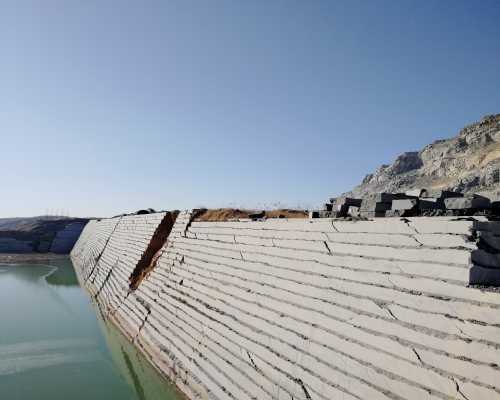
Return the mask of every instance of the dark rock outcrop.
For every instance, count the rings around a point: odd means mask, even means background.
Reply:
[[[88,221],[88,219],[76,218],[52,217],[35,217],[31,218],[20,218],[0,219],[0,253],[45,253],[50,252],[55,253],[68,254]]]

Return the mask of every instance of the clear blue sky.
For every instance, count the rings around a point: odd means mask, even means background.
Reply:
[[[267,1],[24,1],[19,0],[0,4],[0,165],[1,177],[0,216],[29,216],[63,208],[78,216],[105,216],[146,207],[161,209],[228,206],[319,205],[331,196],[351,188],[369,172],[404,151],[415,150],[436,139],[455,135],[462,126],[486,114],[500,112],[500,1]]]

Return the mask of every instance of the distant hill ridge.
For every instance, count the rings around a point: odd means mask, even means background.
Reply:
[[[451,190],[467,193],[478,193],[493,198],[500,199],[500,114],[484,116],[480,121],[464,127],[455,137],[443,140],[438,140],[426,146],[420,151],[406,152],[398,156],[392,164],[380,166],[376,171],[365,176],[361,184],[357,186],[350,192],[345,193],[340,197],[368,197],[374,193],[383,192],[389,192],[394,193],[419,188]]]
[[[41,253],[51,252],[58,253],[69,253],[80,234],[88,219],[82,218],[57,217],[53,216],[44,216],[42,217],[16,218],[0,218],[0,253],[30,253],[34,252]]]

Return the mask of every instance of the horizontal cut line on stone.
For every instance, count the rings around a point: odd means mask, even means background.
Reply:
[[[278,302],[283,302],[292,305],[301,309],[312,311],[323,315],[328,318],[346,323],[358,329],[368,332],[368,330],[358,326],[351,324],[349,319],[333,316],[323,311],[318,310],[303,306],[303,304],[290,301],[285,302],[282,298],[270,296],[270,295],[253,290],[252,292],[260,295],[261,296],[271,298]],[[267,286],[273,290],[279,290],[291,293],[292,294],[296,294],[294,291],[281,288],[275,285],[260,282],[235,276],[238,279],[244,282],[252,282],[258,285]],[[335,303],[331,301],[327,302],[323,299],[300,294],[301,297],[308,297],[322,303],[331,304],[347,310],[351,313],[351,308],[345,307],[339,303]],[[363,310],[369,317],[375,316],[375,318],[387,321],[394,322],[394,320],[384,318],[379,315],[373,314]],[[412,343],[412,345],[420,347],[420,343],[408,341],[408,343]],[[442,333],[437,335],[435,334],[430,336],[441,338]],[[248,288],[244,286],[240,286],[243,290],[248,290]],[[234,283],[227,283],[230,285],[239,286]],[[415,325],[410,325],[411,329],[415,329]],[[196,263],[193,267],[200,268]],[[355,308],[354,308],[352,312],[360,310]],[[206,261],[198,260],[203,263],[206,264]],[[378,333],[382,336],[386,335],[382,333]],[[477,360],[480,364],[483,361]],[[191,265],[188,261],[186,265]],[[458,358],[463,356],[454,356]],[[449,356],[453,358],[453,354]],[[190,258],[196,259],[191,256]],[[224,275],[226,274],[222,273],[220,274]]]
[[[470,304],[478,306],[485,306],[494,309],[500,309],[500,304],[491,303],[483,301],[470,300],[466,298],[454,297],[447,295],[441,295],[437,293],[419,291],[420,293],[418,296],[423,296],[434,299],[444,301],[453,301]],[[412,289],[406,289],[398,287],[395,285],[389,286],[351,279],[336,277],[338,276],[328,276],[328,279],[339,280],[365,285],[373,286],[391,290],[395,290],[410,295],[417,295],[412,293]],[[302,262],[313,262],[332,268],[348,270],[356,273],[367,272],[348,267],[336,265],[326,264],[316,260],[307,260],[271,255],[268,256],[272,257],[286,259]],[[209,253],[204,253],[199,251],[199,253],[215,256],[222,258],[254,263],[256,261],[231,257]],[[262,262],[258,262],[258,263],[280,269],[301,272],[303,271],[283,267],[274,264]],[[383,276],[398,275],[404,276],[402,274],[394,273],[386,274],[376,271],[370,271],[370,273],[379,274]],[[437,280],[424,276],[419,276],[420,279],[426,279],[432,282]],[[176,247],[184,250],[198,252],[198,251],[180,246],[176,246]],[[246,253],[253,254],[262,255],[261,253],[247,251]],[[437,299],[436,296],[441,296],[450,300]],[[467,289],[460,285],[455,285],[456,287]],[[315,275],[322,276],[322,274],[317,274]],[[453,285],[453,282],[448,284]],[[327,288],[321,287],[323,289]]]
[[[362,312],[369,316],[378,315],[366,311],[356,307],[348,307],[340,303],[328,301],[323,299],[312,296],[302,295],[303,296],[308,297],[315,300],[324,302],[335,305],[335,306],[349,310],[353,309],[352,310],[356,312]],[[439,315],[445,318],[450,318],[452,322],[456,317],[452,318],[448,315],[442,313],[432,312],[426,312],[421,309],[407,306],[401,304],[395,303],[402,307],[406,309],[413,310],[422,313],[434,315]],[[352,297],[359,299],[371,301],[373,304],[377,304],[377,300],[366,296],[354,295],[351,293],[346,292],[342,292],[337,289],[333,289],[329,289],[339,293],[345,296]],[[484,341],[485,344],[496,347],[500,345],[500,344],[488,341]],[[449,335],[463,340],[470,339],[470,337],[463,337],[456,335],[457,336]],[[413,330],[420,325],[411,325]],[[442,334],[450,335],[441,331],[436,331]],[[291,293],[295,293],[289,290],[282,289]],[[162,275],[162,271],[159,270],[158,273]],[[208,263],[201,259],[199,260],[202,262]],[[429,329],[427,326],[422,328]],[[476,338],[476,340],[481,341],[480,339]],[[379,305],[378,308],[382,309]]]
[[[228,361],[202,343],[197,343],[197,340],[186,330],[179,326],[179,324],[170,319],[167,320],[171,323],[168,326],[161,321],[157,319],[154,321],[159,325],[163,327],[163,329],[172,332],[179,332],[179,330],[183,332],[182,339],[180,335],[176,335],[179,339],[183,341],[187,346],[192,348],[193,353],[197,354],[205,360],[213,369],[218,371],[221,374],[225,376],[225,379],[233,385],[234,385],[236,390],[242,392],[243,392],[250,400],[251,396],[247,389],[243,387],[237,382],[229,376],[213,362],[211,357],[208,357],[200,351],[199,346],[202,346],[212,353],[216,359],[220,358],[223,362],[228,363]],[[148,320],[147,324],[153,325],[153,321],[149,322]],[[174,327],[177,329],[170,329]],[[234,370],[236,368],[233,366]]]
[[[257,382],[244,371],[238,368],[231,362],[216,351],[205,344],[205,347],[210,349],[216,358],[219,358],[228,364],[232,365],[233,368],[237,370],[239,374],[243,375],[256,386],[258,387],[272,397],[271,393],[267,391],[264,387]],[[224,351],[228,353],[237,360],[253,370],[261,377],[267,379],[269,379],[257,370],[255,370],[250,362],[240,355],[235,354],[230,350],[224,347],[223,344],[218,342],[214,339],[209,337],[208,340],[209,340]],[[160,310],[168,311],[168,315],[174,315],[176,320],[180,320],[184,324],[188,326],[193,331],[198,333],[200,337],[207,338],[203,331],[198,330],[195,326],[186,321],[177,314],[174,314],[166,308],[164,304],[156,303],[154,310],[157,315]],[[181,327],[172,319],[166,316],[162,316],[164,319],[184,332],[192,337],[196,343],[196,338],[191,335],[185,329]],[[166,326],[162,321],[158,321],[162,325]],[[153,324],[153,320],[147,323]],[[269,381],[274,385],[277,383]],[[158,315],[155,317],[158,318]]]
[[[396,381],[404,382],[416,389],[424,390],[432,393],[442,398],[447,398],[446,394],[435,389],[426,386],[414,381],[412,381],[403,376],[397,375],[376,365],[356,357],[351,354],[318,342],[317,344],[330,349],[330,351],[340,354],[356,362],[366,366],[372,369],[378,373]],[[294,346],[280,338],[268,334],[269,337],[274,337],[274,339],[286,344],[292,348],[294,348]],[[234,315],[228,315],[237,323],[248,325],[235,319]],[[421,368],[425,371],[430,371],[430,367],[428,370],[419,365],[413,365],[418,368]],[[332,366],[327,363],[323,360],[319,360],[331,368]],[[194,301],[201,302],[197,298],[193,298]],[[445,380],[450,379],[445,376],[441,376]],[[180,291],[170,286],[174,291]],[[223,311],[220,315],[227,315]],[[401,396],[395,395],[399,398],[404,398]],[[312,342],[317,342],[313,340],[309,340]],[[252,330],[251,326],[247,327]],[[192,297],[188,295],[184,293],[184,295]],[[380,388],[384,392],[384,388]],[[271,323],[269,320],[267,323]],[[357,379],[361,379],[358,376]]]
[[[469,250],[472,248],[463,245],[451,246],[437,246],[425,245],[419,242],[415,237],[420,235],[431,236],[453,236],[466,237],[466,235],[460,234],[402,234],[398,233],[392,234],[387,233],[381,234],[372,233],[332,232],[312,232],[319,234],[324,235],[326,240],[334,243],[355,245],[368,246],[373,246],[409,249],[431,249],[438,250],[442,249],[457,250]],[[413,239],[415,243],[415,246],[405,245],[395,245],[380,243],[376,243],[335,240],[331,239],[329,235],[333,236],[338,235],[356,235],[361,234],[377,236],[382,235],[402,236]],[[247,235],[242,233],[238,234],[228,233],[214,233],[212,229],[206,232],[198,232],[198,230],[189,230],[191,234],[195,235],[197,240],[206,240],[217,241],[217,239],[209,239],[199,238],[198,234],[214,236],[240,237],[251,238],[266,240],[270,240],[274,239],[279,240],[287,240],[301,242],[321,242],[322,240],[318,239],[296,238],[288,238],[269,236]],[[234,243],[246,244],[235,239]],[[471,246],[475,243],[471,240]],[[273,247],[271,246],[261,245],[265,247]],[[292,230],[287,232],[297,232]]]
[[[461,287],[468,281],[462,280],[447,279],[436,276],[422,275],[415,273],[403,272],[403,268],[408,268],[405,266],[403,267],[399,264],[386,266],[386,270],[381,269],[368,269],[361,267],[355,267],[349,266],[346,261],[345,264],[335,263],[328,263],[316,260],[317,259],[299,259],[275,255],[264,254],[254,251],[246,251],[245,249],[244,254],[253,254],[281,259],[288,259],[293,261],[297,261],[302,263],[307,262],[311,262],[329,268],[339,268],[355,272],[359,272],[378,273],[384,275],[394,275],[412,278],[416,277],[436,281],[446,282]],[[256,261],[245,259],[237,258],[206,252],[199,251],[200,253],[208,255],[248,262],[256,263]],[[276,265],[263,262],[259,262],[264,265],[269,265],[278,268],[301,273],[306,273],[305,271],[277,266]],[[318,276],[323,276],[325,274],[311,271],[306,272]],[[469,271],[467,270],[469,268],[445,266],[445,268],[455,268]],[[343,258],[351,256],[341,255],[331,255],[331,257]],[[200,245],[198,247],[212,249],[216,249],[215,247]],[[389,267],[394,269],[398,269],[402,272],[387,271]],[[175,248],[188,249],[184,246],[177,244]],[[420,262],[417,264],[423,264],[434,265],[433,263]],[[383,260],[392,263],[396,263],[396,261]],[[405,263],[409,261],[397,261],[400,263]],[[356,256],[352,258],[360,258]]]
[[[239,360],[266,379],[273,385],[277,385],[277,383],[269,380],[269,378],[261,373],[258,369],[256,370],[252,364],[246,359],[240,355],[235,354],[234,352],[229,349],[225,347],[215,339],[211,337],[207,338],[225,351],[231,354],[234,358]],[[217,337],[221,336],[220,337],[227,341],[229,341],[236,345],[233,341],[222,334],[216,331],[209,327],[205,324],[177,306],[169,303],[171,302],[166,301],[169,305],[169,307],[173,308],[181,312],[189,318],[197,322],[202,326],[207,328],[214,332]],[[183,323],[199,333],[200,335],[204,335],[204,332],[200,331],[194,326],[183,318],[179,317],[178,313],[173,313],[171,309],[167,308],[164,300],[162,303],[158,303],[157,306],[159,309],[167,311],[169,314],[176,315],[176,319],[177,318],[183,321]],[[338,385],[321,380],[319,376],[318,379],[322,381],[323,384],[326,384],[340,390],[342,388]],[[359,399],[359,397],[347,391],[343,392]],[[236,346],[240,347],[239,345]],[[254,384],[258,385],[257,383]]]
[[[242,334],[233,328],[229,326],[225,323],[207,314],[190,304],[185,303],[185,305],[201,315],[204,315],[210,320],[217,324],[219,324],[224,327],[238,336]],[[382,388],[377,387],[370,382],[349,373],[349,372],[341,370],[340,368],[326,364],[328,367],[340,372],[345,375],[360,381],[364,384],[382,393],[387,393],[387,390]],[[246,340],[255,344],[258,346],[262,347],[263,350],[268,351],[283,359],[285,361],[287,361],[286,357],[284,357],[271,348],[267,348],[261,343],[249,337],[245,336]],[[180,294],[191,298],[203,305],[203,303],[191,296],[182,293],[175,289],[171,287],[169,288],[173,290],[180,293]],[[184,304],[180,298],[173,297],[165,292],[165,296],[173,299],[179,303]],[[260,359],[267,363],[273,368],[273,365],[259,356]],[[401,399],[401,397],[393,395],[391,398],[396,398]],[[325,363],[316,357],[311,356],[321,362]],[[213,330],[212,326],[208,328]]]
[[[432,260],[421,260],[401,259],[378,257],[369,256],[352,253],[336,252],[332,254],[327,251],[325,246],[325,251],[316,251],[307,249],[282,247],[280,246],[261,246],[238,243],[233,243],[233,245],[241,247],[247,246],[250,247],[259,247],[263,250],[267,249],[288,250],[330,256],[347,256],[355,258],[361,258],[370,260],[389,261],[397,262],[398,261],[412,263],[429,263],[445,267],[464,268],[468,268],[468,265],[461,263],[444,263]],[[209,240],[184,238],[181,240],[172,241],[175,247],[179,243],[188,243],[220,250],[231,251],[237,252],[242,251],[277,257],[285,258],[293,260],[312,261],[318,261],[314,259],[299,259],[265,252],[259,253],[255,251],[236,248],[232,249],[228,247],[223,247],[211,246],[206,243],[214,243],[218,244],[231,245],[231,243]]]
[[[213,382],[221,388],[223,387],[218,381],[212,378],[210,374],[206,373],[205,370],[196,364],[192,357],[188,356],[183,349],[180,348],[179,345],[174,343],[170,338],[162,336],[163,339],[170,343],[171,347],[175,348],[174,353],[179,360],[181,354],[185,360],[189,361],[189,365],[194,364],[201,373],[207,377],[209,382]],[[188,367],[186,366],[183,368],[192,373],[193,370],[192,366]],[[218,397],[216,397],[212,392],[212,396],[218,400],[222,400]],[[152,326],[151,329],[155,329]],[[235,398],[232,395],[231,398]]]
[[[418,367],[419,365],[417,361],[412,361],[403,357],[400,357],[398,354],[389,352],[372,344],[349,337],[338,332],[316,324],[315,326],[322,330],[335,336],[342,340],[350,342],[354,342],[363,347],[372,349],[375,351],[383,353],[401,360],[405,362],[409,362]],[[199,290],[204,287],[211,288],[214,292],[222,294],[227,297],[237,299],[244,303],[255,305],[265,308],[278,315],[279,317],[280,311],[264,306],[260,303],[248,300],[244,298],[227,292],[216,286],[212,286],[202,282],[194,280],[201,288],[191,288],[194,292],[201,293]],[[235,309],[241,313],[244,313],[258,319],[259,316],[227,302],[219,297],[219,301],[225,303],[230,307]],[[260,316],[261,319],[266,321],[272,325],[280,326],[282,329],[289,330],[300,337],[300,333],[292,329],[279,324],[275,323]],[[441,375],[450,372],[431,366],[427,366],[428,369],[433,370]],[[289,318],[294,319],[305,325],[309,325],[312,326],[310,322],[295,317],[287,314]],[[193,272],[188,273],[209,279],[211,279],[203,275]],[[478,365],[484,363],[478,362],[468,361],[471,365]],[[483,385],[488,385],[484,382],[474,381],[474,384]],[[203,292],[205,296],[216,298],[209,294]],[[424,350],[432,351],[432,348],[424,348]],[[245,293],[245,288],[241,288],[241,292]],[[452,359],[460,359],[457,357],[449,357]],[[187,278],[183,275],[177,275],[181,277]],[[382,337],[384,335],[373,335]],[[497,370],[499,369],[492,368],[492,370]],[[176,281],[170,281],[174,283]]]

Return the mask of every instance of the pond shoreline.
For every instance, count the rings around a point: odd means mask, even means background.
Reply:
[[[45,263],[53,261],[70,259],[68,254],[42,253],[0,253],[0,264],[34,264]]]

